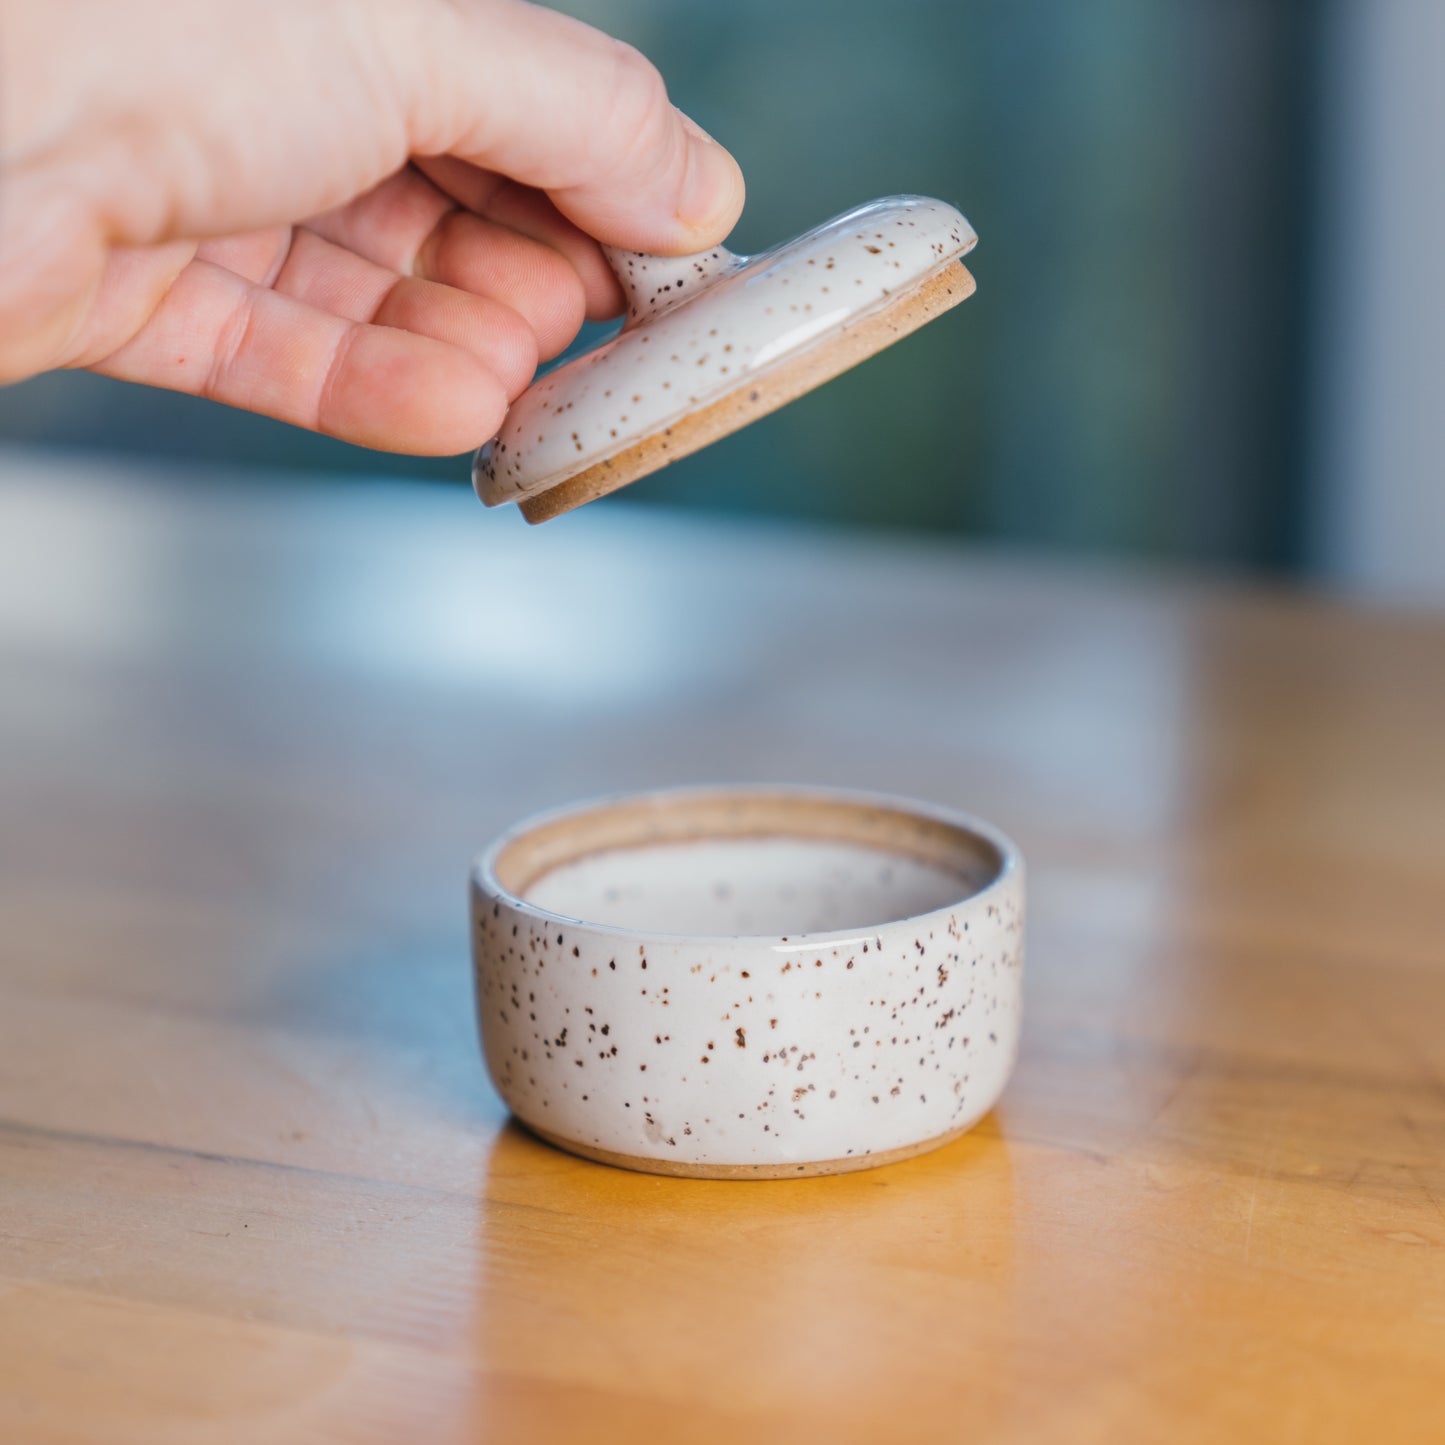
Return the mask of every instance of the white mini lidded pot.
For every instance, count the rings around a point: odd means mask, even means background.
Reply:
[[[517,1118],[549,1142],[591,1159],[644,1171],[707,1178],[772,1178],[844,1172],[891,1162],[940,1146],[967,1130],[997,1102],[1016,1059],[1021,1009],[1024,873],[1015,845],[985,822],[896,798],[818,789],[733,787],[668,791],[587,804],[526,821],[501,838],[472,868],[472,935],[481,1041],[492,1080]]]

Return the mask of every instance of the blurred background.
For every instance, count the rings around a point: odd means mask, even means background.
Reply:
[[[857,0],[731,0],[725,7],[688,0],[569,0],[560,6],[638,45],[660,64],[677,102],[735,151],[749,179],[749,205],[733,243],[757,250],[874,196],[911,190],[955,201],[979,229],[978,294],[957,313],[795,405],[624,494],[625,500],[960,534],[1035,548],[1187,561],[1239,571],[1296,576],[1392,599],[1445,604],[1445,507],[1435,423],[1445,376],[1445,297],[1433,251],[1445,210],[1439,158],[1445,110],[1437,63],[1445,51],[1445,4],[1429,0],[918,0],[888,7]],[[353,475],[361,471],[464,487],[467,462],[374,455],[198,401],[79,375],[52,375],[0,392],[0,440]]]

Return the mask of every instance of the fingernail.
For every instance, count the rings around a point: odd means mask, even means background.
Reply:
[[[688,228],[702,231],[716,230],[719,226],[730,227],[740,209],[741,173],[732,156],[690,117],[679,110],[681,124],[693,143],[689,148],[688,165],[680,199],[678,218]]]

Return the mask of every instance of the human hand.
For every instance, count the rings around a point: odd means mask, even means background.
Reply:
[[[597,242],[658,253],[687,254],[721,241],[742,209],[743,179],[732,157],[671,106],[657,71],[635,51],[578,22],[519,0],[66,0],[0,0],[0,382],[63,366],[190,392],[376,448],[432,455],[463,451],[492,436],[539,361],[564,349],[584,319],[616,315],[623,301]]]

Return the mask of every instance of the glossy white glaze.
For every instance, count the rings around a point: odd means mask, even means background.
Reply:
[[[629,301],[626,326],[616,338],[544,376],[513,403],[500,434],[477,454],[473,474],[477,494],[489,505],[521,501],[560,483],[767,373],[770,368],[829,338],[964,256],[978,240],[965,218],[953,206],[923,197],[899,196],[861,206],[770,251],[745,258],[720,247],[696,256],[666,259],[613,251],[608,254]]]
[[[1013,846],[984,823],[948,817],[997,851],[987,876],[969,882],[955,874],[948,898],[939,900],[941,869],[898,858],[890,883],[882,880],[877,852],[865,848],[847,860],[809,842],[769,849],[774,840],[731,840],[728,849],[683,843],[614,851],[592,868],[563,866],[515,896],[497,882],[492,853],[472,870],[472,923],[479,1017],[485,1056],[496,1087],[516,1115],[552,1137],[647,1164],[779,1168],[867,1157],[941,1138],[973,1123],[997,1101],[1015,1061],[1021,1010],[1023,870]],[[645,899],[691,868],[686,890],[694,905],[738,878],[773,878],[756,903],[775,904],[787,886],[819,903],[819,882],[839,866],[871,875],[869,901],[896,920],[815,933],[739,936],[688,934],[573,919],[542,904],[586,902],[611,886]],[[676,856],[659,875],[656,852],[669,846]],[[900,919],[921,898],[935,907]]]

